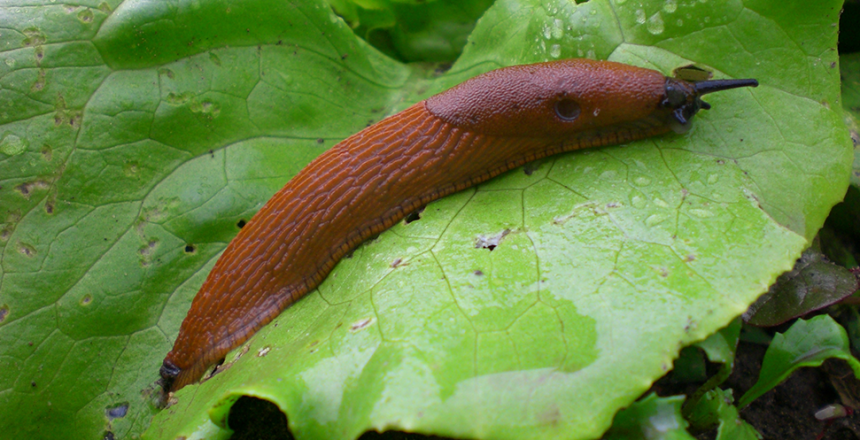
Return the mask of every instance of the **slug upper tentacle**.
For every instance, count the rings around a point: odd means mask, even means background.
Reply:
[[[699,98],[704,94],[737,87],[756,86],[756,80],[722,80],[693,83],[664,76],[657,71],[611,62],[581,59],[508,67],[483,74],[419,103],[344,140],[311,162],[267,202],[227,247],[195,297],[171,351],[167,354],[160,372],[164,392],[175,391],[200,378],[204,371],[323,281],[337,262],[346,254],[372,235],[378,234],[428,202],[476,184],[538,158],[567,151],[621,143],[689,128],[691,116],[710,106]]]

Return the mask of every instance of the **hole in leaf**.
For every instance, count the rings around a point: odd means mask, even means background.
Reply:
[[[240,229],[244,227],[247,223],[246,221],[247,220],[241,219],[237,222],[236,226]]]
[[[434,70],[434,75],[436,76],[440,76],[450,70],[453,65],[453,63],[449,62],[443,62],[436,66]]]
[[[231,407],[227,422],[230,429],[234,431],[232,439],[294,439],[288,428],[286,416],[276,405],[269,401],[247,396],[242,396]]]
[[[123,418],[127,414],[129,406],[129,402],[122,402],[124,403],[117,404],[113,406],[106,408],[106,414],[109,419],[114,420],[112,419]]]
[[[222,371],[227,368],[222,368],[225,362],[226,358],[225,356],[224,358],[222,358],[211,367],[211,371],[205,376],[206,380],[214,376]]]
[[[184,252],[187,254],[192,254],[196,253],[196,246],[192,244],[187,244],[184,249]]]
[[[524,173],[528,176],[530,176],[541,167],[541,161],[535,161],[533,162],[527,163],[523,168]]]
[[[425,207],[422,207],[412,212],[405,217],[405,224],[408,224],[418,220],[421,218],[421,214],[424,211]]]
[[[475,244],[475,248],[480,249],[487,249],[491,251],[495,249],[507,235],[511,233],[511,229],[506,229],[500,233],[494,236],[489,237],[482,235],[476,236]]]

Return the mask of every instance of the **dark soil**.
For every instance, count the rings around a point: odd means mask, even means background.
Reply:
[[[755,427],[765,440],[802,439],[814,440],[817,438],[835,440],[851,440],[860,439],[860,414],[856,413],[851,416],[835,420],[830,423],[819,421],[814,416],[815,412],[830,404],[841,404],[841,399],[831,382],[830,368],[804,368],[794,372],[786,381],[757,399],[740,412],[741,417]],[[736,398],[741,395],[754,384],[757,379],[766,347],[759,345],[742,342],[738,348],[736,364],[733,373],[722,387],[734,389]],[[826,361],[837,364],[832,370],[845,366],[843,361]]]

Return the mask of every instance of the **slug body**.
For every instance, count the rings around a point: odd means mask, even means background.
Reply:
[[[579,59],[504,68],[481,75],[419,103],[344,140],[311,162],[267,202],[228,246],[199,291],[161,368],[163,390],[174,391],[200,378],[206,369],[323,281],[338,261],[363,241],[388,228],[413,211],[431,201],[476,184],[535,159],[562,152],[627,142],[668,132],[685,130],[696,111],[710,107],[699,99],[702,93],[758,84],[753,80],[728,80],[693,83],[663,76],[656,71],[610,62]]]

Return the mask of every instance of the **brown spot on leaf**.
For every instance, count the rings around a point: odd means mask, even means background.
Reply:
[[[36,249],[31,246],[25,243],[18,242],[18,252],[27,257],[34,257],[36,254]]]
[[[77,18],[83,23],[88,24],[92,23],[94,20],[94,14],[90,8],[84,8],[76,14]]]
[[[150,264],[152,256],[156,247],[157,247],[158,241],[157,239],[151,238],[144,245],[139,248],[138,252],[141,257],[141,262],[140,260],[142,266],[147,266]]]
[[[25,29],[22,31],[25,36],[25,39],[21,41],[23,46],[28,47],[40,46],[46,43],[47,39],[45,34],[41,32],[38,28],[32,27]]]
[[[548,408],[544,410],[538,414],[538,419],[542,425],[557,425],[562,417],[560,412],[557,406],[553,404]]]
[[[372,323],[373,319],[371,318],[364,318],[358,321],[357,321],[350,326],[350,331],[355,332],[363,329],[367,327]]]
[[[29,199],[29,195],[30,195],[32,191],[34,186],[32,182],[25,182],[15,187],[15,190],[19,192],[24,197]]]
[[[51,162],[52,158],[52,149],[48,144],[44,144],[41,151],[42,158],[47,162]]]

